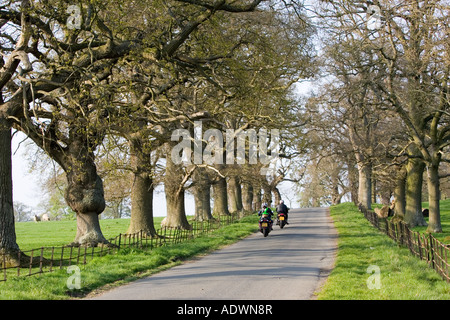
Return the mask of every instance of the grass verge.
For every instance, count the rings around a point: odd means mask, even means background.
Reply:
[[[183,243],[150,250],[128,249],[121,250],[118,254],[95,258],[86,265],[80,265],[81,289],[68,289],[67,283],[72,273],[68,274],[66,269],[30,277],[12,278],[5,282],[0,282],[0,300],[24,300],[28,299],[37,300],[58,300],[78,298],[105,287],[111,287],[126,283],[176,265],[195,256],[207,253],[233,243],[257,231],[258,216],[252,215],[243,218],[238,222],[221,228],[208,235],[201,236]]]
[[[20,222],[16,223],[16,230],[17,242],[21,250],[25,251],[41,247],[61,246],[66,245],[74,241],[77,230],[77,222],[74,220],[64,220],[62,221],[51,221],[35,223],[36,222]],[[100,219],[100,224],[102,232],[106,239],[114,238],[120,234],[126,233],[130,223],[130,218],[126,219]],[[159,228],[161,222],[164,217],[155,217],[154,220],[155,228]]]
[[[434,270],[428,267],[427,263],[411,255],[407,248],[400,247],[393,241],[370,224],[352,203],[346,203],[330,208],[330,214],[333,219],[339,235],[338,242],[338,250],[334,268],[326,282],[316,298],[323,300],[401,300],[450,299],[450,284],[446,283]]]
[[[438,233],[432,233],[434,237],[443,243],[450,244],[450,200],[440,200],[441,221],[442,231],[444,232]],[[411,230],[416,231],[421,233],[425,233],[427,228],[426,226],[422,227],[416,227]],[[422,204],[423,208],[429,208],[428,202],[423,202]],[[428,223],[429,218],[425,216],[425,221]]]

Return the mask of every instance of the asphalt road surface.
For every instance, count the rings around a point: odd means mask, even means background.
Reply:
[[[198,259],[193,260],[146,278],[141,279],[95,296],[90,299],[115,300],[148,300],[152,299],[165,300],[173,299],[194,300],[259,300],[264,295],[283,300],[288,299],[305,300],[314,299],[314,293],[326,277],[334,262],[337,235],[326,208],[310,208],[308,209],[291,209],[289,216],[289,225],[282,229],[274,225],[273,231],[265,238],[258,232],[234,244]]]

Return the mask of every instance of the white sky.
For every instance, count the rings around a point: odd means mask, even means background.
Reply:
[[[31,207],[36,207],[41,200],[39,193],[39,184],[37,183],[39,176],[29,173],[29,165],[25,159],[23,154],[25,146],[23,143],[18,149],[18,144],[26,137],[22,132],[15,134],[12,140],[12,149],[13,157],[12,155],[13,192],[14,202],[21,202]]]

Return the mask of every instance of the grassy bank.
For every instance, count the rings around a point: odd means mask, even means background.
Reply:
[[[450,299],[450,285],[443,281],[439,275],[424,262],[412,256],[407,248],[399,247],[396,243],[373,227],[369,223],[353,204],[345,203],[337,206],[331,207],[330,212],[339,234],[338,245],[338,251],[335,266],[327,281],[318,295],[318,299],[331,300],[339,299],[358,300],[368,300],[372,299],[389,300],[434,299]],[[443,210],[443,220],[447,221],[447,216],[450,212]],[[378,270],[379,272],[379,282],[376,282]],[[444,206],[448,205],[445,201]]]
[[[72,274],[68,274],[66,269],[30,277],[12,278],[5,282],[0,282],[0,299],[53,299],[57,300],[81,297],[102,287],[122,284],[171,267],[197,255],[204,254],[235,242],[255,232],[257,228],[257,215],[248,216],[233,224],[221,228],[208,235],[198,237],[180,244],[163,247],[152,250],[125,249],[114,255],[109,255],[99,258],[95,258],[86,265],[80,265],[81,289],[68,290],[67,281]],[[68,242],[57,238],[57,221],[53,227],[46,231],[52,235],[55,246],[59,241]],[[29,235],[29,246],[36,247],[37,240],[33,240]],[[125,229],[121,231],[111,231],[114,236],[125,231],[127,226],[124,222]],[[112,228],[122,228],[120,221],[116,227],[111,219]],[[103,233],[107,234],[107,227]],[[70,242],[74,237],[69,237]]]
[[[65,221],[51,221],[35,223],[36,222],[22,222],[16,223],[16,230],[17,242],[20,248],[24,251],[41,247],[61,246],[71,243],[75,238],[77,227],[77,222],[74,220],[67,220]],[[105,219],[100,221],[101,230],[106,239],[109,239],[115,237],[121,233],[126,233],[130,223],[130,219]],[[156,228],[159,228],[161,222],[164,217],[154,217],[154,223]]]

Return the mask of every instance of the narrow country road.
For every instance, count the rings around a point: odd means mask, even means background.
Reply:
[[[261,233],[256,233],[245,239],[218,251],[151,276],[111,290],[92,298],[92,299],[139,300],[150,299],[167,300],[171,299],[220,300],[228,299],[237,300],[251,300],[260,299],[263,292],[277,299],[297,299],[306,300],[311,299],[334,262],[337,235],[326,208],[311,208],[307,209],[294,209],[289,212],[289,224],[283,230],[276,226],[266,239]]]

